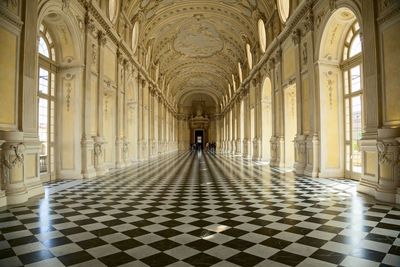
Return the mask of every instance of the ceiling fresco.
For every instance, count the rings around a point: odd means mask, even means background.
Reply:
[[[246,43],[249,43],[255,53],[258,48],[258,19],[262,18],[266,21],[275,10],[275,1],[271,0],[155,0],[131,0],[123,2],[123,8],[132,23],[140,21],[139,44],[145,49],[151,49],[151,61],[159,66],[160,76],[170,88],[172,96],[179,97],[192,91],[197,93],[203,88],[205,93],[211,92],[220,99],[227,93],[228,84],[232,84],[232,73],[238,78],[238,65],[239,61],[244,67],[246,60]]]

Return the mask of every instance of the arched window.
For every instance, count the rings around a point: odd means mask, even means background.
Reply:
[[[38,51],[41,55],[50,60],[55,61],[55,53],[54,44],[52,39],[46,27],[45,27],[42,23],[40,27],[39,42]]]
[[[266,35],[265,24],[263,20],[261,19],[259,19],[258,24],[259,40],[260,44],[260,48],[263,53],[265,53],[266,49],[266,44],[267,46],[266,39]]]
[[[343,76],[344,113],[345,145],[345,173],[346,177],[356,177],[362,172],[361,152],[358,143],[362,136],[363,122],[363,106],[362,95],[363,91],[362,84],[362,60],[361,55],[362,51],[362,47],[359,29],[359,25],[356,21],[350,28],[347,33],[343,50],[343,59],[341,65]]]
[[[117,0],[109,0],[108,9],[109,18],[112,22],[115,18],[117,9]]]
[[[132,48],[131,46],[133,53],[135,53],[136,49],[137,49],[139,33],[139,22],[136,21],[133,27],[132,34]]]
[[[252,56],[251,48],[249,44],[247,42],[246,47],[246,51],[248,62],[249,68],[251,71],[253,63]]]
[[[278,12],[283,23],[284,21],[284,24],[289,16],[290,4],[290,0],[277,0]]]
[[[56,81],[55,50],[53,41],[49,32],[46,26],[42,24],[40,28],[38,47],[39,58],[38,81],[38,134],[41,145],[40,160],[40,174],[48,176],[49,181],[55,172],[55,159],[54,155],[55,139],[55,109],[56,97],[55,93]]]

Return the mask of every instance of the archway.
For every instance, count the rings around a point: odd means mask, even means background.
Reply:
[[[321,154],[320,177],[343,177],[357,179],[361,178],[361,153],[358,144],[363,129],[362,72],[362,51],[360,33],[360,26],[354,12],[345,6],[335,11],[329,18],[322,33],[319,51],[319,60],[318,64],[319,74],[320,100]]]
[[[261,95],[262,96],[261,101],[261,120],[262,130],[261,128],[262,153],[261,151],[262,161],[270,162],[270,141],[272,134],[272,105],[271,107],[272,101],[272,91],[271,80],[267,76],[263,83]]]
[[[41,181],[69,178],[79,178],[81,174],[81,155],[80,150],[81,122],[81,95],[80,91],[82,78],[81,60],[82,56],[79,34],[79,28],[69,11],[61,11],[61,3],[45,3],[40,9],[37,28],[38,78],[38,87],[37,91],[38,101],[37,108],[39,140],[42,148],[40,154]]]

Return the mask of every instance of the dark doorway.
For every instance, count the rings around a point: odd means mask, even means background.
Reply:
[[[198,150],[202,150],[203,149],[204,137],[204,131],[202,130],[195,130],[195,141],[196,147]]]

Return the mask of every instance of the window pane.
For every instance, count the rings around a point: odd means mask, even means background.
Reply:
[[[345,99],[345,139],[346,141],[350,141],[350,113],[349,98]]]
[[[360,26],[359,28],[359,24],[357,21],[354,25],[354,27],[355,31],[359,30]]]
[[[350,171],[350,145],[346,145],[345,150],[345,167],[347,171]]]
[[[54,101],[50,101],[50,142],[54,142],[54,134],[55,122],[54,124],[55,118],[55,106]]]
[[[49,58],[49,52],[48,47],[45,41],[41,36],[39,39],[39,48],[38,46],[39,52],[40,54],[48,58]]]
[[[51,58],[54,62],[55,60],[55,50],[53,47],[49,50],[51,50]]]
[[[39,92],[45,94],[49,93],[48,92],[48,71],[44,69],[40,68],[39,71]]]
[[[48,130],[48,103],[47,99],[41,98],[39,98],[38,117],[38,129],[39,139],[41,143],[41,155],[47,155],[47,150]]]
[[[346,46],[344,46],[343,56],[343,60],[345,60],[349,57],[347,57],[348,53],[348,47]]]
[[[352,97],[352,152],[352,158],[353,172],[361,172],[361,153],[358,142],[361,138],[362,132],[362,102],[361,95],[357,95],[359,96]]]
[[[361,90],[361,82],[360,69],[360,65],[358,65],[350,70],[351,76],[351,92],[355,92]]]
[[[51,73],[51,96],[55,96],[55,74],[53,73]]]
[[[344,79],[344,89],[346,96],[349,92],[349,82],[348,71],[344,71],[344,75],[343,73],[344,77],[343,77]]]
[[[351,44],[350,48],[350,52],[349,56],[352,57],[360,53],[361,53],[362,49],[360,36],[358,33],[354,38]]]

